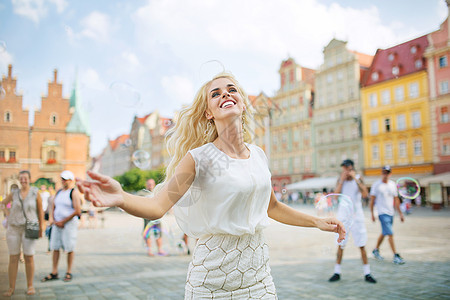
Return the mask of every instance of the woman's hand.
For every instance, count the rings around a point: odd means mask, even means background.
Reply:
[[[346,232],[344,226],[341,221],[340,221],[335,218],[318,218],[317,221],[317,225],[316,225],[320,230],[325,231],[335,232],[339,234],[339,236],[337,242],[339,243],[346,238],[345,237]]]
[[[91,201],[95,207],[108,207],[119,206],[124,203],[123,191],[120,183],[108,176],[105,176],[94,172],[88,171],[87,173],[92,180],[82,180],[77,178],[76,184],[80,192],[84,194],[86,200]]]

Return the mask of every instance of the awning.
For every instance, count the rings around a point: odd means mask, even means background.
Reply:
[[[336,183],[337,183],[338,178],[337,176],[335,177],[321,177],[311,178],[294,183],[286,185],[286,189],[290,190],[291,191],[304,191],[321,190],[324,188],[331,189],[336,187]]]
[[[450,172],[445,172],[447,173],[443,173],[434,175],[427,176],[421,179],[420,180],[420,185],[423,186],[427,186],[431,183],[442,183],[442,186],[450,186]]]

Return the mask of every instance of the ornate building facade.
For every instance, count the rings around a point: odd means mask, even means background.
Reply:
[[[89,161],[89,149],[90,137],[87,117],[80,107],[81,102],[76,82],[69,100],[62,95],[62,84],[58,83],[57,70],[54,71],[53,81],[49,81],[47,95],[41,98],[41,110],[34,112],[34,124],[29,126],[29,111],[22,108],[22,95],[17,93],[17,79],[12,76],[12,65],[8,65],[8,74],[2,77],[1,85],[5,92],[5,96],[0,101],[0,113],[2,117],[0,123],[0,196],[9,193],[12,185],[18,185],[17,175],[20,170],[28,169],[31,173],[33,182],[42,177],[50,182],[60,184],[59,175],[62,170],[71,170],[77,177],[84,178]]]
[[[323,50],[324,62],[316,73],[315,85],[316,97],[313,120],[316,156],[315,163],[318,176],[334,176],[338,174],[342,160],[349,158],[355,162],[355,168],[362,170],[363,156],[363,150],[361,126],[361,114],[360,81],[362,76],[371,64],[373,57],[369,55],[358,53],[347,49],[347,43],[333,38]]]
[[[270,156],[270,165],[272,173],[272,182],[276,188],[283,188],[283,186],[291,182],[314,176],[315,170],[314,162],[313,139],[312,113],[314,98],[314,82],[315,70],[302,67],[295,62],[293,58],[289,58],[283,61],[279,69],[280,79],[280,88],[276,94],[271,99],[274,105],[280,109],[281,113],[274,112],[271,117],[271,122],[270,133],[271,137]]]

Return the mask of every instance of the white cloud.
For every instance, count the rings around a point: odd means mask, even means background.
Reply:
[[[193,98],[194,94],[194,90],[192,82],[188,78],[180,76],[164,76],[161,80],[161,84],[163,88],[165,93],[170,100],[174,101],[176,106],[180,107],[181,104],[185,104],[191,102]]]
[[[79,75],[81,85],[88,89],[99,90],[105,90],[107,89],[107,85],[102,81],[97,71],[91,68],[88,68],[80,72],[80,77]]]
[[[36,23],[39,23],[40,19],[46,16],[48,11],[48,3],[55,5],[58,13],[62,13],[68,4],[65,0],[12,0],[13,8],[14,13],[21,15],[31,20]]]
[[[65,0],[48,0],[49,2],[54,4],[56,6],[57,10],[58,13],[62,13],[68,5],[67,1]]]
[[[109,40],[110,30],[112,27],[110,19],[108,15],[95,11],[94,11],[82,20],[81,19],[81,24],[83,28],[80,33],[80,37],[85,37],[89,38],[93,40],[100,41],[104,42]]]
[[[7,70],[7,67],[8,65],[13,63],[13,58],[11,54],[7,51],[6,46],[5,49],[2,45],[4,44],[0,42],[0,72],[3,73]]]
[[[138,39],[143,46],[153,51],[157,41],[163,42],[179,57],[192,57],[192,61],[197,64],[214,57],[214,55],[236,59],[236,53],[244,54],[280,60],[286,58],[288,53],[300,59],[299,63],[316,68],[322,61],[322,49],[334,36],[352,42],[357,49],[352,50],[364,51],[371,55],[378,48],[395,41],[397,37],[392,28],[382,24],[378,10],[374,5],[368,9],[357,9],[341,6],[335,3],[328,7],[321,4],[314,0],[295,1],[291,0],[267,1],[262,4],[260,0],[241,1],[237,0],[228,0],[225,6],[223,1],[216,0],[208,1],[195,0],[191,1],[150,1],[144,6],[136,10],[133,19],[137,26]]]
[[[140,62],[138,58],[135,53],[127,51],[126,51],[121,54],[121,58],[125,61],[124,62],[128,67],[129,68],[134,69],[140,66]]]

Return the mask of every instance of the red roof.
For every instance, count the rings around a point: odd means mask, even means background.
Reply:
[[[166,133],[169,128],[173,126],[173,120],[169,118],[160,117],[161,127],[164,135]]]
[[[254,105],[255,100],[256,102],[257,96],[252,95],[248,95],[248,98],[251,104]]]
[[[110,140],[109,143],[112,150],[116,150],[117,147],[122,144],[125,144],[127,140],[128,140],[130,136],[127,134],[125,134],[120,136],[114,140]]]
[[[378,49],[369,70],[365,75],[365,77],[362,81],[362,86],[367,86],[403,76],[419,71],[426,70],[426,61],[423,55],[428,45],[428,40],[426,35],[420,37],[384,50]]]
[[[371,66],[374,56],[362,53],[355,51],[349,51],[355,54],[358,60],[359,65],[363,67],[368,68]]]
[[[313,69],[305,68],[306,67],[301,67],[302,75],[302,81],[306,81],[305,82],[310,84],[313,86],[314,86],[315,76],[315,72],[317,72]]]

